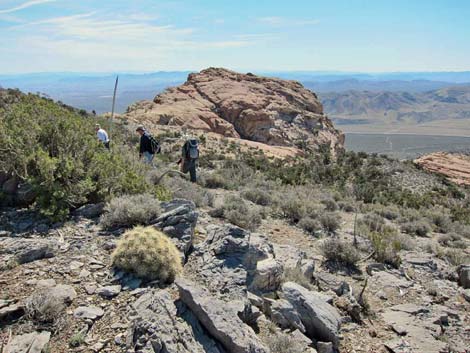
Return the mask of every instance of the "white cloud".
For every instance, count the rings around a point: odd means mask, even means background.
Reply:
[[[7,9],[0,10],[0,14],[16,12],[17,11],[28,8],[32,6],[38,5],[46,3],[54,2],[57,0],[33,0],[26,2],[17,6]]]
[[[279,27],[284,26],[301,26],[316,25],[320,23],[321,22],[317,19],[297,19],[287,18],[275,16],[270,16],[272,17],[264,17],[258,18],[259,22],[273,26]]]

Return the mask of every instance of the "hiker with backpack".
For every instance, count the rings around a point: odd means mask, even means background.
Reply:
[[[102,143],[105,148],[109,149],[110,147],[110,141],[107,132],[98,124],[95,125],[95,129],[97,136],[98,140]]]
[[[155,154],[159,154],[161,149],[157,140],[148,132],[147,132],[143,126],[138,126],[136,131],[140,136],[139,158],[144,157],[144,163],[148,164],[153,166],[153,161]]]
[[[196,174],[197,161],[199,157],[199,153],[198,142],[196,139],[188,139],[185,143],[182,148],[182,156],[176,164],[181,164],[181,171],[185,174],[189,172],[190,174],[190,178],[191,182],[195,183],[197,179]]]

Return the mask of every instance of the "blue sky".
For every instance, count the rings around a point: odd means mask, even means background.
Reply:
[[[82,72],[129,72],[183,70],[197,70],[210,66],[222,66],[237,70],[274,71],[308,70],[370,72],[413,71],[459,71],[470,70],[470,1],[464,0],[321,0],[264,1],[260,0],[183,0],[179,1],[123,0],[0,0],[0,74],[31,72],[67,71]]]

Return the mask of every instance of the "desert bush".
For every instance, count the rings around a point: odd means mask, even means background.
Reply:
[[[325,210],[331,212],[336,211],[340,208],[339,207],[335,200],[331,199],[325,199],[320,202],[325,206]]]
[[[25,302],[25,311],[26,317],[36,323],[51,325],[56,328],[63,321],[65,313],[65,305],[63,299],[57,296],[52,295],[46,290],[33,293]]]
[[[396,206],[390,205],[392,206],[384,206],[377,208],[375,212],[379,215],[386,219],[390,220],[394,220],[399,218],[400,216],[400,209]]]
[[[423,237],[427,236],[430,231],[431,233],[431,227],[427,221],[425,220],[419,220],[421,221],[417,221],[405,223],[401,225],[401,228],[402,232],[413,235],[415,235]]]
[[[220,207],[218,207],[210,213],[214,217],[219,217],[224,218],[231,223],[242,228],[250,230],[254,230],[258,228],[262,221],[263,215],[259,207],[249,205],[242,198],[235,196],[231,195],[224,198],[224,204]]]
[[[385,221],[384,218],[377,214],[373,213],[368,213],[358,220],[358,224],[357,222],[359,228],[364,228],[368,231],[373,232],[377,232],[381,230],[385,225]]]
[[[353,245],[337,238],[330,238],[321,243],[321,249],[323,254],[328,261],[340,263],[344,265],[352,267],[356,267],[357,263],[360,259],[360,254]]]
[[[118,242],[115,250],[112,255],[112,263],[115,267],[135,274],[139,277],[148,280],[158,280],[163,283],[172,283],[176,276],[182,272],[182,261],[181,254],[172,241],[163,233],[152,227],[146,227],[138,226],[123,234],[121,238]]]
[[[147,225],[151,221],[158,217],[161,211],[160,203],[156,198],[149,194],[143,194],[139,195],[126,195],[112,199],[111,201],[107,203],[104,209],[104,212],[100,219],[100,222],[103,227],[107,229],[112,229],[122,227],[131,227],[137,225]]]
[[[300,353],[305,352],[303,348],[294,338],[283,332],[278,332],[278,333],[269,337],[268,341],[268,345],[271,353]]]
[[[250,189],[246,189],[241,193],[242,197],[256,204],[263,206],[267,206],[271,204],[273,200],[270,192],[264,189],[260,188],[248,188]]]
[[[192,201],[199,207],[208,206],[212,206],[214,197],[212,193],[204,189],[199,185],[179,177],[173,178],[167,178],[164,182],[166,189],[169,190],[174,198],[179,198],[188,200]]]
[[[324,230],[330,233],[334,233],[340,228],[341,224],[341,218],[339,214],[337,213],[328,212],[323,214],[319,216],[319,221],[322,226]]]
[[[314,234],[322,229],[322,225],[320,221],[307,216],[307,217],[302,218],[297,225],[305,231],[311,234]]]
[[[447,233],[449,234],[444,234],[439,237],[438,240],[439,244],[446,247],[459,248],[463,249],[467,247],[467,243],[466,242],[462,237],[462,236],[456,233]]]
[[[281,189],[277,198],[278,209],[282,216],[294,223],[299,222],[302,218],[307,217],[314,219],[318,217],[322,207],[315,201],[316,197],[308,188],[300,187],[288,187],[288,188]]]
[[[437,231],[441,233],[447,233],[453,230],[453,226],[452,221],[450,217],[444,210],[440,209],[434,209],[427,212],[427,216],[434,225]]]
[[[356,207],[355,207],[354,203],[346,201],[339,201],[338,204],[339,208],[344,211],[349,213],[354,212],[356,211]]]
[[[403,249],[404,244],[398,236],[395,229],[389,227],[385,227],[379,232],[370,232],[368,236],[371,242],[372,249],[374,253],[373,257],[380,262],[385,263],[398,268],[401,263],[401,259],[399,255],[399,251]]]
[[[216,172],[212,172],[214,173],[206,174],[202,174],[198,179],[198,183],[204,187],[209,188],[218,188],[231,189],[231,185],[229,180],[226,179],[221,175]]]

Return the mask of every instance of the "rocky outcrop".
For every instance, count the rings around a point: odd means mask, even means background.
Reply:
[[[462,154],[441,152],[437,152],[422,156],[414,161],[418,165],[430,172],[436,173],[444,176],[454,183],[462,185],[470,185],[470,156]]]
[[[43,331],[41,332],[33,332],[21,335],[15,336],[12,341],[9,350],[7,349],[8,352],[13,353],[22,353],[26,352],[31,353],[41,353],[46,348],[51,336],[51,333],[47,331]]]
[[[342,148],[344,143],[344,135],[334,128],[333,124],[323,113],[323,108],[316,94],[306,89],[298,82],[238,73],[220,68],[209,68],[198,73],[190,74],[187,81],[183,85],[168,89],[163,93],[155,97],[154,102],[144,101],[131,105],[124,117],[137,123],[179,126],[199,131],[212,132],[228,137],[240,138],[276,146],[295,146],[300,143],[312,146],[330,145],[333,151]]]
[[[211,291],[219,295],[226,296],[232,299],[238,299],[246,297],[246,289],[254,285],[257,290],[263,290],[263,284],[270,286],[274,283],[271,278],[277,278],[277,275],[267,273],[263,270],[257,268],[258,262],[273,257],[272,245],[261,235],[249,232],[236,226],[226,224],[221,226],[209,226],[206,240],[196,246],[185,267],[192,273],[196,281],[203,284]],[[278,266],[270,267],[273,271],[278,272]],[[253,281],[257,274],[257,281]]]
[[[228,352],[233,353],[268,353],[269,351],[262,343],[253,330],[239,318],[239,312],[231,305],[212,296],[206,291],[194,283],[183,279],[179,279],[175,282],[179,290],[180,298],[190,309],[209,333],[219,341]]]
[[[182,253],[186,255],[192,246],[194,235],[194,231],[198,218],[198,214],[195,210],[196,206],[193,202],[179,199],[172,200],[174,201],[160,203],[163,210],[163,212],[157,219],[152,222],[157,229],[161,230],[166,234],[171,237],[175,244]]]
[[[302,323],[305,327],[306,335],[313,339],[331,342],[336,345],[339,343],[339,331],[341,318],[336,308],[326,302],[326,295],[310,291],[298,284],[291,282],[283,283],[282,290],[282,297],[290,303],[298,313]]]
[[[54,248],[56,248],[57,243],[51,239],[44,239],[7,238],[3,239],[0,239],[0,259],[3,264],[11,263],[22,264],[45,258],[49,258],[54,256]]]

